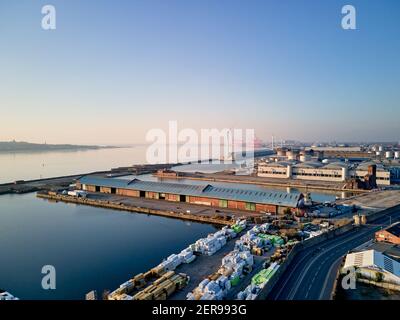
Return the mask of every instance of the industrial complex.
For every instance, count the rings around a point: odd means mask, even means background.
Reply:
[[[276,149],[276,154],[260,159],[257,164],[257,174],[259,177],[283,179],[334,182],[339,183],[343,182],[347,189],[361,188],[368,189],[376,188],[376,186],[387,186],[400,183],[400,170],[399,151],[378,151],[375,153],[364,151],[359,147],[309,147],[301,150],[280,148]]]

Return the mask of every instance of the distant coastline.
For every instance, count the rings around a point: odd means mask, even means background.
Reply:
[[[9,141],[0,141],[0,153],[5,153],[28,152],[39,152],[62,151],[72,151],[93,150],[113,148],[120,148],[115,146],[109,146],[87,145],[60,144],[46,144],[48,143],[42,144],[25,142]]]

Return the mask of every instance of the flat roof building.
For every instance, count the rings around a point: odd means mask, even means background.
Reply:
[[[365,277],[372,279],[376,279],[377,273],[379,272],[383,274],[383,278],[382,281],[399,285],[400,283],[400,263],[394,260],[380,252],[373,250],[367,250],[363,251],[347,254],[345,261],[344,268],[357,267],[359,272]]]

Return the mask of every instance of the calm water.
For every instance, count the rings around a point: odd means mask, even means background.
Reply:
[[[109,170],[114,167],[125,166],[141,163],[145,163],[146,147],[136,147],[132,148],[126,148],[106,149],[78,151],[43,152],[16,153],[12,154],[0,153],[0,183],[11,182],[17,180],[28,180],[84,173],[103,170]]]
[[[82,299],[86,293],[95,288],[100,294],[104,288],[113,289],[136,274],[147,270],[156,265],[171,253],[178,252],[201,237],[215,231],[215,227],[205,224],[191,223],[173,219],[77,205],[73,204],[55,203],[36,198],[35,194],[0,196],[0,288],[8,290],[22,299]],[[45,265],[54,265],[57,272],[57,290],[44,291],[41,287],[41,268]]]

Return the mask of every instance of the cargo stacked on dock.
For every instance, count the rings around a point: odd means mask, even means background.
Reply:
[[[252,254],[246,249],[242,251],[236,250],[232,251],[222,259],[222,264],[218,271],[202,281],[194,290],[187,295],[187,300],[221,300],[226,297],[231,287],[239,284],[241,278],[245,275],[251,272],[254,261]]]
[[[138,274],[133,278],[120,285],[120,287],[108,295],[108,300],[165,300],[177,290],[179,290],[186,286],[190,279],[190,277],[183,273],[175,274],[174,270],[183,263],[192,263],[196,258],[195,254],[212,255],[223,247],[229,239],[235,238],[237,234],[234,230],[225,226],[221,230],[207,236],[207,238],[200,239],[195,243],[184,249],[178,254],[172,254],[158,265],[145,273]],[[242,230],[246,227],[246,221],[237,221],[236,226]],[[133,295],[133,291],[138,293]]]
[[[254,258],[249,249],[243,246],[243,247],[232,251],[223,257],[220,268],[213,274],[212,274],[202,281],[200,283],[194,290],[187,295],[187,300],[222,300],[227,296],[232,287],[238,285],[243,277],[251,272],[254,264]],[[235,225],[242,230],[246,227],[246,221],[240,221]],[[225,228],[224,232],[233,235],[232,231],[228,231],[234,229]]]
[[[258,296],[261,290],[266,286],[268,282],[276,272],[280,265],[276,263],[272,263],[267,269],[263,269],[252,278],[251,284],[248,285],[245,290],[241,291],[237,294],[237,300],[255,300]]]
[[[236,241],[235,245],[235,249],[243,250],[243,248],[247,248],[253,254],[261,256],[273,246],[278,247],[284,244],[284,240],[279,236],[267,234],[270,225],[266,223],[259,226],[255,226],[244,235],[240,239]]]
[[[186,274],[181,273],[177,274],[173,271],[166,272],[146,288],[142,289],[146,284],[146,280],[155,275],[153,271],[150,271],[145,274],[139,274],[134,278],[120,285],[120,287],[108,295],[108,300],[164,300],[176,291],[181,289],[186,286],[190,279]],[[140,290],[136,292],[136,294],[134,290]]]
[[[135,300],[166,300],[170,296],[177,290],[179,290],[186,286],[190,279],[187,275],[182,273],[176,274],[172,271],[169,271],[161,277],[155,281],[149,286],[135,295],[132,299]]]
[[[218,251],[224,246],[225,246],[227,241],[236,237],[238,233],[234,231],[235,226],[237,230],[243,230],[246,226],[246,220],[236,222],[238,223],[231,228],[224,227],[219,231],[213,234],[208,235],[207,238],[203,238],[198,240],[193,244],[188,247],[192,250],[197,253],[210,256],[214,254]]]

